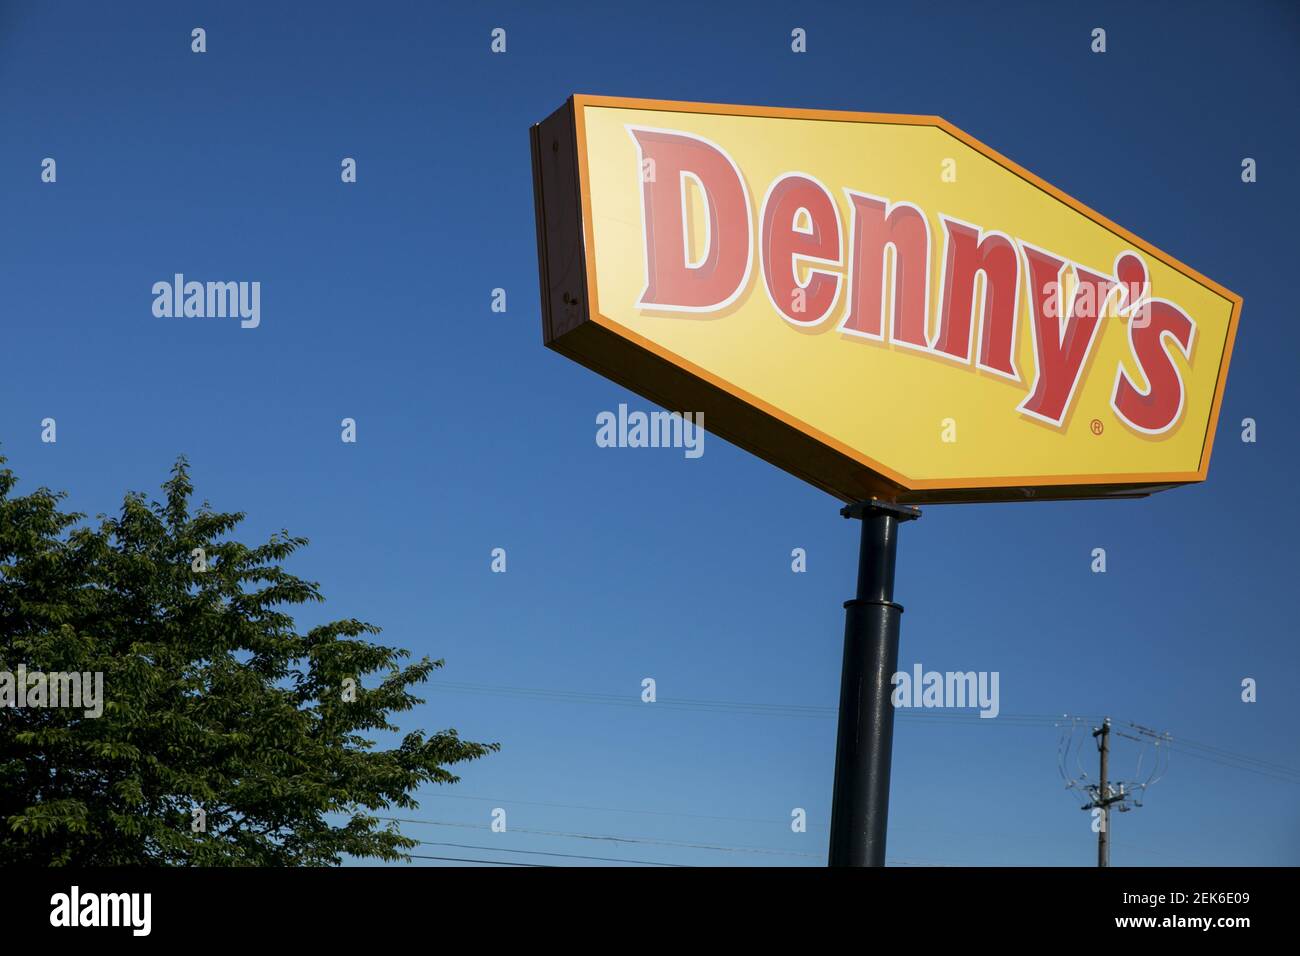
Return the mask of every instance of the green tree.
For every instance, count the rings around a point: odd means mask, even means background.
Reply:
[[[424,702],[411,692],[443,661],[402,662],[409,653],[370,641],[379,628],[348,618],[299,632],[286,608],[323,599],[316,585],[289,574],[281,564],[307,541],[281,532],[255,548],[229,538],[244,514],[215,512],[205,503],[191,514],[192,486],[186,461],[177,460],[161,503],[128,493],[117,517],[100,516],[98,527],[84,526],[84,515],[60,511],[63,493],[12,494],[16,480],[0,456],[0,672],[102,672],[104,705],[99,718],[68,708],[0,708],[0,865],[337,865],[344,855],[403,860],[417,842],[382,824],[373,811],[419,806],[412,794],[421,784],[457,782],[447,767],[480,757],[500,746],[464,741],[455,731],[399,733],[390,716]],[[195,833],[195,808],[203,808],[204,828]],[[383,750],[372,736],[387,734],[393,746]]]

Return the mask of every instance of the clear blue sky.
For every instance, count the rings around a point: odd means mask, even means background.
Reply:
[[[42,484],[71,491],[70,506],[92,514],[115,509],[126,489],[156,490],[177,454],[189,455],[200,498],[247,514],[246,539],[284,528],[312,539],[290,569],[321,584],[329,602],[301,620],[357,616],[384,627],[384,640],[448,662],[406,724],[502,742],[502,752],[465,768],[463,784],[426,795],[417,817],[477,827],[407,826],[426,841],[677,863],[819,865],[825,861],[843,619],[853,580],[858,532],[828,496],[712,437],[698,461],[673,450],[598,449],[595,414],[642,400],[541,347],[528,130],[573,92],[941,115],[1245,298],[1210,481],[1140,501],[931,508],[902,534],[897,595],[904,606],[901,661],[941,670],[999,670],[1003,714],[1104,713],[1299,769],[1295,695],[1300,668],[1295,619],[1297,331],[1294,278],[1300,17],[1292,4],[851,4],[638,5],[366,3],[0,2],[0,311],[4,332],[0,447],[28,491]],[[900,719],[896,737],[889,858],[901,862],[1091,865],[1096,856],[1087,818],[1056,776],[1057,732],[1047,723]],[[1174,753],[1168,777],[1114,827],[1114,864],[1300,864],[1300,785]],[[151,285],[174,275],[262,282],[262,326],[153,317]],[[677,699],[806,706],[809,717],[638,704],[644,676],[656,678],[661,705]],[[623,704],[439,689],[446,682],[623,696]],[[442,846],[427,855],[556,863],[581,861]],[[637,837],[635,845],[543,835],[523,830]],[[1137,751],[1117,740],[1114,777],[1129,775]],[[507,808],[509,833],[485,829],[494,806]],[[1259,680],[1259,703],[1240,703],[1241,678]],[[340,183],[342,157],[358,159],[359,183]],[[1257,418],[1259,442],[1242,444],[1237,422]],[[489,573],[492,548],[508,549],[508,573]],[[1107,548],[1109,573],[1090,573],[1092,548]],[[1109,53],[1089,52],[1094,26],[1107,28]],[[40,421],[57,418],[58,444],[40,443]],[[791,548],[808,550],[808,573],[790,573]],[[808,30],[808,54],[789,52],[794,26]],[[791,808],[807,808],[808,833],[790,832]],[[491,55],[489,32],[506,28],[508,53]],[[58,183],[39,182],[42,158],[58,160]],[[357,419],[358,443],[339,441],[341,418]],[[1258,160],[1259,182],[1239,181],[1244,156]],[[207,29],[207,54],[189,52],[194,26]],[[507,314],[488,310],[494,287],[508,290]],[[662,844],[769,848],[767,855]]]

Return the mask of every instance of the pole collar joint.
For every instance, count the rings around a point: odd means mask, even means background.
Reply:
[[[845,519],[854,518],[862,519],[875,514],[892,514],[899,522],[917,519],[921,516],[921,510],[917,507],[893,502],[882,499],[874,498],[857,502],[846,505],[839,512]]]
[[[844,602],[843,606],[846,610],[852,607],[861,606],[873,606],[889,608],[897,610],[900,614],[904,612],[904,607],[900,604],[891,600],[879,600],[860,598],[855,598]]]

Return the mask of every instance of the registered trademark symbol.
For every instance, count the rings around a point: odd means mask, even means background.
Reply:
[[[1104,429],[1103,423],[1098,419],[1093,419],[1090,426],[1091,430],[1094,435],[1100,435],[1103,433]]]

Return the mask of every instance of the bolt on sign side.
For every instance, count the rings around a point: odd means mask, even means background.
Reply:
[[[1140,496],[1205,478],[1241,305],[1240,297],[1160,251],[939,118],[576,96],[532,130],[544,344],[669,409],[702,412],[709,430],[848,502],[874,497],[910,503]]]

